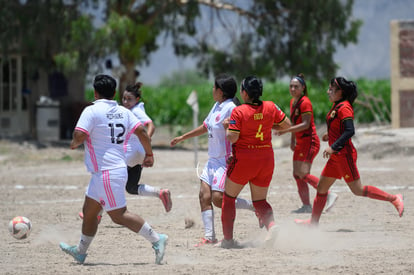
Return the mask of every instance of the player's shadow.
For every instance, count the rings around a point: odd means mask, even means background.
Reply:
[[[128,266],[126,265],[141,266],[149,265],[152,263],[116,263],[118,264],[111,263],[107,263],[99,262],[91,263],[90,262],[82,264],[85,266],[118,266]],[[75,263],[74,263],[74,265],[79,265]]]

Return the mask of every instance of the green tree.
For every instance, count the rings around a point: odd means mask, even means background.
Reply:
[[[117,52],[124,69],[120,77],[121,93],[127,83],[135,82],[134,69],[148,61],[150,54],[158,48],[162,42],[159,38],[163,35],[171,38],[176,55],[191,56],[198,60],[198,67],[206,76],[224,71],[231,72],[240,77],[252,72],[271,81],[284,76],[304,72],[307,78],[316,81],[328,78],[335,74],[337,66],[332,60],[337,46],[356,42],[361,21],[352,19],[353,0],[317,0],[311,1],[277,0],[215,1],[205,0],[180,0],[160,1],[108,0],[108,18],[106,26],[112,36],[112,49]]]

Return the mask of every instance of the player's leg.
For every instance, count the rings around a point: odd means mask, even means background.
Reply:
[[[70,255],[79,263],[83,264],[88,253],[86,253],[97,231],[99,220],[98,222],[97,216],[102,209],[100,204],[96,201],[86,196],[83,207],[83,211],[84,217],[82,221],[82,231],[78,245],[71,246],[65,243],[61,242],[60,247],[64,252]]]
[[[209,244],[216,243],[217,241],[215,233],[214,218],[214,210],[212,206],[212,192],[209,184],[202,180],[200,181],[199,200],[202,220],[204,227],[204,237],[199,244],[196,244],[196,247],[205,244]]]
[[[141,216],[132,213],[128,211],[126,207],[108,211],[107,212],[111,218],[114,223],[121,225],[126,227],[132,231],[137,233],[152,243],[154,249],[156,254],[156,263],[160,264],[163,258],[165,251],[165,247],[168,239],[168,235],[157,233]]]
[[[231,179],[227,178],[225,184],[225,191],[223,196],[222,213],[221,220],[223,229],[224,241],[228,241],[233,240],[233,232],[234,222],[236,214],[235,202],[237,197],[245,185],[238,184],[232,181]]]
[[[295,179],[297,185],[299,197],[300,197],[303,206],[296,210],[292,211],[292,213],[311,213],[312,209],[309,196],[309,189],[306,180],[302,178],[307,174],[305,168],[306,168],[305,163],[306,162],[294,160],[293,163],[293,175]]]
[[[225,182],[227,174],[226,173],[226,163],[224,157],[221,162],[216,160],[217,161],[212,161],[212,165],[214,165],[214,174],[211,186],[212,194],[212,202],[215,207],[221,208],[222,206],[223,195],[225,188]],[[253,201],[238,197],[235,202],[236,209],[244,209],[249,210],[254,212],[255,210],[252,202]]]
[[[163,204],[167,213],[171,210],[172,206],[171,194],[168,189],[164,189],[146,184],[140,184],[139,182],[141,177],[142,171],[142,165],[139,164],[133,167],[128,167],[128,178],[126,186],[126,191],[130,194],[153,197],[159,198]]]
[[[388,193],[374,186],[363,186],[360,179],[358,179],[347,183],[353,194],[357,195],[358,196],[362,196],[377,200],[379,200],[388,201],[392,203],[397,210],[399,214],[400,218],[403,214],[404,210],[403,196],[400,194],[395,195],[391,194]]]

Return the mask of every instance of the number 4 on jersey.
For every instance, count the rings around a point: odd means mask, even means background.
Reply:
[[[256,135],[255,137],[260,139],[262,142],[264,138],[264,133],[262,131],[262,124],[260,124],[258,128],[258,132],[257,130]]]

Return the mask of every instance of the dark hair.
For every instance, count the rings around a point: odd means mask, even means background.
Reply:
[[[215,77],[215,84],[214,82],[215,87],[220,89],[223,93],[224,100],[225,99],[227,99],[234,98],[236,94],[237,90],[237,85],[236,81],[234,77],[227,74],[220,74]]]
[[[344,100],[348,100],[351,104],[352,105],[356,98],[357,98],[358,94],[356,83],[347,80],[343,77],[335,77],[337,78],[332,78],[330,82],[331,86],[333,86],[343,91],[342,95]]]
[[[142,82],[138,82],[133,85],[127,85],[125,91],[132,93],[135,97],[136,98],[141,98],[142,93],[140,89],[142,87],[143,83]]]
[[[261,102],[259,98],[262,96],[263,89],[263,85],[261,80],[255,76],[248,76],[242,81],[241,86],[242,90],[245,90],[250,98],[252,99],[253,103],[256,103],[261,104]]]
[[[114,97],[116,90],[116,80],[110,76],[108,75],[100,74],[95,77],[93,85],[95,91],[101,96],[106,99],[111,99]]]
[[[305,96],[308,96],[307,86],[305,80],[304,74],[302,73],[298,73],[297,75],[291,78],[291,80],[295,79],[299,81],[300,82],[303,87],[304,85],[304,91],[303,91]]]

